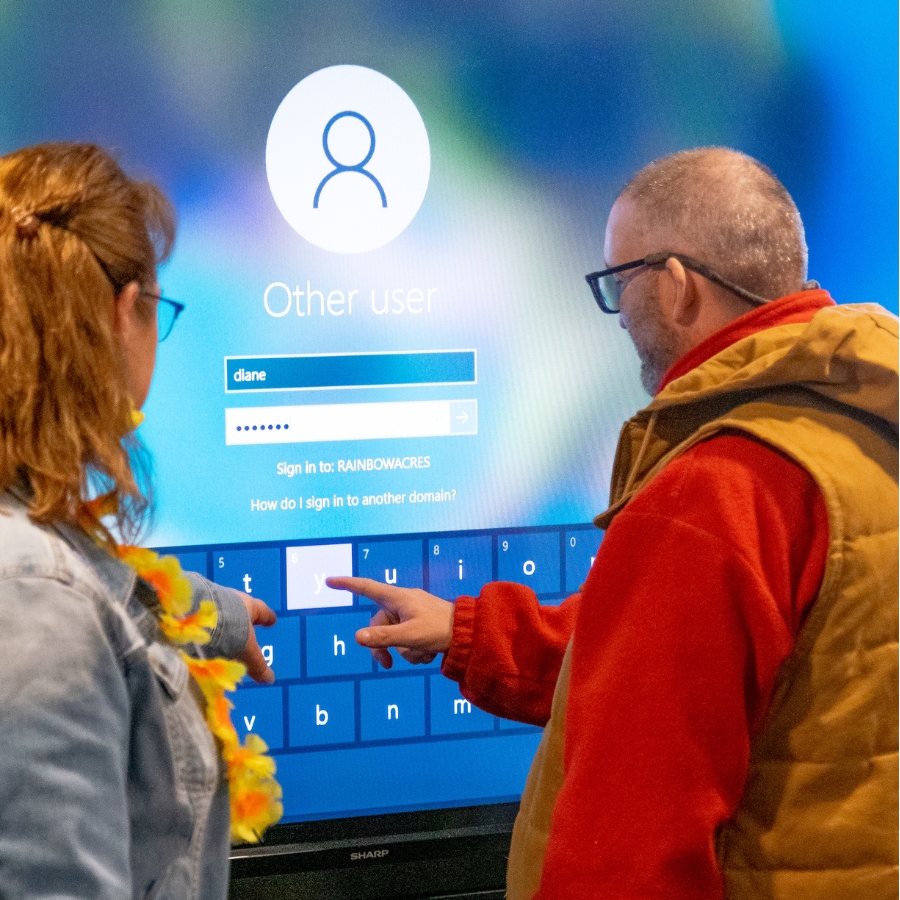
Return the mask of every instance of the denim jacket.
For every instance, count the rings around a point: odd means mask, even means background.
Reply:
[[[228,890],[229,804],[219,756],[202,714],[202,699],[176,651],[162,640],[151,608],[157,600],[147,584],[76,528],[35,526],[28,518],[25,504],[14,496],[0,493],[0,897],[21,900],[85,898],[92,900],[223,900]],[[220,617],[208,654],[234,656],[245,647],[250,623],[239,593],[190,574],[195,600],[213,599]]]

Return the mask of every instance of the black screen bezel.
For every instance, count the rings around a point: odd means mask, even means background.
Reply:
[[[429,883],[428,864],[452,860],[456,874],[454,887],[474,889],[494,880],[501,888],[512,829],[519,806],[518,801],[397,813],[381,814],[281,824],[271,827],[258,845],[245,844],[234,846],[231,855],[232,884],[248,879],[257,881],[304,874],[340,873],[345,881],[349,878],[362,892],[353,896],[369,896],[364,887],[372,881],[372,896],[382,896],[376,892],[377,879],[372,879],[372,867],[399,867],[417,872],[422,890],[439,889],[442,885]]]

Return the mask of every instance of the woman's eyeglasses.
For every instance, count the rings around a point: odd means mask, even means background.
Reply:
[[[176,320],[185,308],[185,304],[147,291],[140,291],[141,295],[152,298],[157,301],[158,340],[160,343],[166,339],[171,332]]]

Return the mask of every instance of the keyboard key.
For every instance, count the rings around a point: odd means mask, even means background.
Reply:
[[[276,686],[254,688],[243,688],[231,696],[234,707],[232,714],[232,721],[242,742],[250,732],[259,735],[271,750],[284,747],[283,730],[283,689]]]
[[[603,534],[602,530],[595,528],[590,529],[567,531],[565,535],[566,583],[565,589],[567,594],[572,594],[577,592],[586,579],[600,546]]]
[[[431,735],[484,731],[494,730],[494,717],[474,706],[460,694],[456,683],[442,676],[429,677],[430,687],[431,715]]]
[[[325,585],[325,578],[331,576],[352,576],[353,550],[352,544],[323,545],[288,547],[286,553],[287,609],[304,609],[353,606],[353,595],[345,591],[333,590]]]
[[[501,534],[498,538],[498,576],[500,580],[514,582],[529,586],[538,594],[561,593],[560,556],[560,537],[558,532],[535,533]]]
[[[213,580],[219,584],[238,589],[261,599],[274,610],[281,610],[281,551],[277,547],[268,549],[227,551],[217,550],[213,552]]]
[[[423,588],[422,540],[408,541],[366,542],[358,545],[358,576],[373,579],[384,583],[412,588]],[[361,605],[375,605],[369,600],[360,596],[359,601]]]
[[[492,580],[492,540],[490,535],[464,538],[431,539],[428,544],[429,591],[446,599],[454,599],[462,594],[477,596],[482,586]]]
[[[396,677],[391,679],[365,680],[360,682],[361,737],[362,741],[425,736],[425,713],[424,709],[425,677]]]
[[[267,663],[274,671],[277,679],[281,680],[301,677],[300,648],[300,619],[296,616],[285,616],[270,627],[255,626],[255,633],[263,655]],[[251,680],[245,675],[244,683]]]
[[[308,677],[324,677],[365,673],[371,673],[373,663],[370,651],[355,642],[355,631],[369,624],[370,613],[366,611],[343,614],[308,616],[306,620],[306,665]]]
[[[355,741],[355,711],[354,682],[340,682],[289,686],[289,731],[290,745],[296,747],[338,743],[349,743]],[[315,773],[310,773],[310,777],[315,777]]]

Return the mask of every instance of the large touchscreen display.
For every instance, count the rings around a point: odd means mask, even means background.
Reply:
[[[352,638],[373,607],[326,587],[327,575],[358,574],[455,598],[498,578],[530,585],[542,603],[558,603],[582,583],[601,540],[591,518],[604,509],[616,439],[622,421],[645,403],[636,356],[617,319],[598,310],[583,276],[602,267],[604,218],[627,177],[651,159],[684,147],[721,144],[747,151],[772,167],[796,198],[807,225],[812,271],[840,302],[877,300],[896,310],[896,88],[896,5],[844,10],[807,0],[785,3],[623,2],[400,2],[396,0],[89,3],[0,4],[0,140],[3,152],[42,140],[90,140],[114,149],[129,172],[146,173],[169,192],[181,217],[176,253],[159,274],[163,292],[187,307],[163,344],[140,436],[153,459],[155,518],[147,543],[177,553],[186,566],[267,600],[278,612],[279,624],[258,634],[278,678],[273,686],[241,685],[233,717],[240,733],[259,733],[276,754],[288,821],[516,800],[539,737],[537,729],[499,720],[470,705],[434,664],[379,670]],[[846,228],[863,215],[866,229]]]

